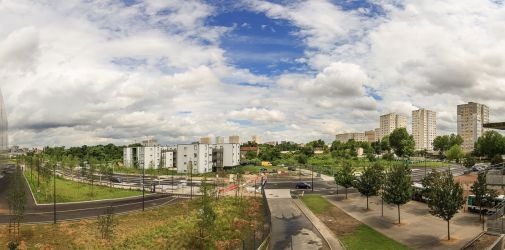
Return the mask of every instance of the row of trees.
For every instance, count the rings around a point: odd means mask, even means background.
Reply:
[[[109,144],[105,145],[101,145],[91,146],[84,145],[80,147],[72,147],[68,148],[62,147],[45,147],[42,153],[48,156],[60,160],[66,157],[75,158],[81,161],[93,158],[99,161],[121,161],[123,156],[123,146],[117,146],[113,144]]]
[[[413,195],[413,184],[410,173],[411,171],[407,165],[396,165],[386,169],[379,163],[377,162],[372,165],[364,168],[360,176],[356,177],[354,173],[354,169],[350,163],[345,163],[343,167],[335,173],[335,182],[346,189],[346,200],[347,198],[347,189],[354,186],[360,193],[366,197],[366,208],[369,208],[368,201],[368,197],[380,195],[383,201],[397,206],[398,216],[398,224],[401,224],[401,218],[400,207],[410,201]],[[453,180],[453,176],[450,171],[441,173],[434,171],[424,178],[422,182],[424,187],[423,196],[426,198],[431,214],[447,221],[448,239],[450,238],[449,222],[463,205],[465,201],[463,195],[463,189],[459,184]]]

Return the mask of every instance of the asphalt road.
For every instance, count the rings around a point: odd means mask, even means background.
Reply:
[[[142,209],[142,197],[135,197],[125,199],[106,201],[85,202],[73,203],[57,204],[56,207],[57,221],[68,220],[76,220],[86,218],[93,218],[106,213],[106,209],[111,206],[114,208],[114,213],[125,213],[140,210]],[[49,204],[50,205],[40,205],[29,208],[23,220],[23,223],[52,223],[54,218],[53,205]],[[146,209],[152,208],[164,205],[176,203],[181,201],[185,198],[175,196],[158,194],[153,194],[145,197],[144,205]],[[0,223],[9,223],[9,215],[0,215]]]

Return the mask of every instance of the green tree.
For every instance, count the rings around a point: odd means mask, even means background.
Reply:
[[[491,158],[497,155],[501,155],[505,153],[505,138],[501,134],[496,131],[486,131],[482,136],[478,138],[477,142],[475,143],[475,147],[474,151],[476,155],[481,156],[485,156]]]
[[[392,148],[391,147],[390,140],[390,136],[388,135],[384,136],[380,141],[380,145],[381,151],[385,151],[390,152]]]
[[[388,203],[392,204],[397,205],[398,213],[398,225],[401,222],[400,217],[400,206],[407,203],[411,199],[413,191],[412,188],[412,181],[410,173],[412,171],[405,165],[398,165],[400,166],[393,167],[387,172],[383,189],[384,200]]]
[[[118,223],[114,216],[114,209],[112,206],[108,206],[106,210],[104,215],[99,215],[97,219],[98,228],[101,235],[101,238],[109,241],[113,238],[114,234],[114,230]]]
[[[12,227],[17,238],[19,238],[20,234],[20,223],[24,217],[26,205],[26,195],[24,183],[24,179],[21,168],[17,165],[12,179],[9,184],[9,190],[7,194],[7,200],[10,214],[9,229]]]
[[[455,144],[448,150],[444,152],[445,157],[450,161],[454,161],[458,163],[461,161],[459,160],[465,156],[464,152],[460,145],[456,144]]]
[[[297,161],[299,164],[303,164],[303,165],[307,163],[307,159],[308,159],[307,155],[306,155],[303,153],[299,153],[296,157]]]
[[[428,206],[432,215],[441,218],[447,222],[447,226],[448,240],[450,240],[450,221],[457,212],[462,208],[465,201],[463,195],[463,189],[460,184],[454,181],[451,171],[447,171],[441,175],[436,172],[428,174],[430,180],[425,187],[427,191],[426,194]]]
[[[491,162],[490,160],[491,165],[495,165],[500,164],[504,162],[502,156],[499,154],[496,155],[491,158]]]
[[[345,188],[345,197],[347,200],[348,192],[348,188],[352,187],[355,179],[354,173],[355,171],[350,162],[345,162],[347,163],[344,163],[342,168],[338,169],[335,175],[335,180],[336,184],[341,186]]]
[[[415,142],[413,136],[408,134],[406,128],[397,128],[390,134],[389,139],[390,144],[396,155],[400,157],[408,156],[412,156],[414,154],[415,148]]]
[[[457,145],[462,145],[463,141],[463,139],[460,135],[456,135],[453,134],[449,135],[437,136],[434,140],[433,144],[434,150],[440,151],[439,152],[440,156],[443,156],[443,153],[451,148],[452,146]]]
[[[362,195],[366,196],[367,203],[366,208],[369,209],[369,205],[368,201],[368,197],[377,195],[381,187],[383,178],[384,177],[383,173],[384,169],[381,164],[377,163],[372,166],[365,167],[362,175],[358,177],[355,183],[355,186]]]
[[[482,211],[482,206],[487,202],[494,199],[496,196],[496,192],[493,190],[487,188],[486,179],[486,174],[488,174],[484,171],[480,171],[478,175],[477,179],[471,187],[471,191],[475,196],[475,203],[480,207],[479,211]],[[482,219],[482,212],[480,212],[480,216],[479,217],[481,221]]]
[[[464,159],[463,161],[463,165],[467,168],[469,168],[475,165],[476,164],[476,160],[472,155],[468,154],[467,154]]]
[[[200,191],[201,195],[199,200],[199,204],[200,208],[198,215],[198,222],[200,246],[203,249],[205,249],[205,241],[204,241],[206,234],[210,234],[209,230],[210,231],[217,217],[217,215],[214,210],[212,202],[212,198],[215,194],[215,188],[212,184],[207,183],[206,178],[204,178],[200,187]]]

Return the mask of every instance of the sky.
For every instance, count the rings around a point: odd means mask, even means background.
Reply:
[[[25,147],[90,145],[112,143],[123,145],[154,136],[163,144],[191,142],[202,136],[219,136],[240,135],[243,142],[258,134],[262,141],[287,141],[305,142],[321,138],[330,143],[337,133],[371,130],[379,126],[379,115],[394,112],[410,117],[413,109],[426,108],[437,112],[438,134],[456,133],[456,105],[472,101],[490,106],[490,121],[505,121],[505,7],[503,1],[491,0],[314,0],[306,1],[212,0],[206,1],[188,0],[58,1],[0,0],[0,84],[8,114],[10,144]]]

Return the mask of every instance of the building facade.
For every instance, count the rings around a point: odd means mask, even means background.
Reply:
[[[193,144],[185,144],[177,145],[177,155],[176,157],[177,173],[189,173],[191,170],[193,174],[198,174],[211,172],[240,165],[240,145],[228,143],[222,144],[202,144],[197,143]]]
[[[259,136],[255,135],[253,135],[251,139],[251,141],[256,143],[259,144],[260,144],[260,140]]]
[[[412,111],[412,134],[414,138],[415,144],[415,150],[421,150],[425,149],[431,151],[433,150],[433,142],[437,134],[436,112],[430,110],[422,109]]]
[[[229,136],[229,143],[238,144],[240,144],[240,137],[237,135],[231,135],[233,136]]]
[[[485,128],[483,126],[484,123],[489,123],[489,110],[488,106],[481,104],[473,102],[468,102],[470,103],[459,105],[457,107],[457,133],[463,138],[463,142],[462,147],[465,152],[471,152],[474,148],[474,144],[481,135],[485,132]]]
[[[8,141],[8,126],[6,109],[3,101],[3,97],[0,89],[0,152],[6,152],[9,150]]]
[[[174,168],[175,158],[176,146],[144,146],[142,147],[125,147],[123,150],[123,162],[124,166],[129,167],[148,168],[152,168],[156,169],[161,168]]]
[[[199,142],[201,144],[211,144],[211,137],[207,136],[203,137],[200,137]]]
[[[370,131],[365,131],[365,136],[368,142],[371,143],[377,141],[376,138],[376,134],[375,130],[368,130]]]
[[[381,139],[385,136],[388,135],[396,129],[399,128],[406,128],[407,126],[407,117],[405,116],[394,113],[384,115],[380,116],[380,135],[379,139]]]
[[[217,136],[215,139],[215,143],[218,144],[224,144],[224,137],[220,136]]]
[[[340,134],[337,134],[336,137],[336,141],[341,141],[339,142],[345,143],[351,140],[362,142],[368,141],[366,136],[365,133],[344,133]]]

